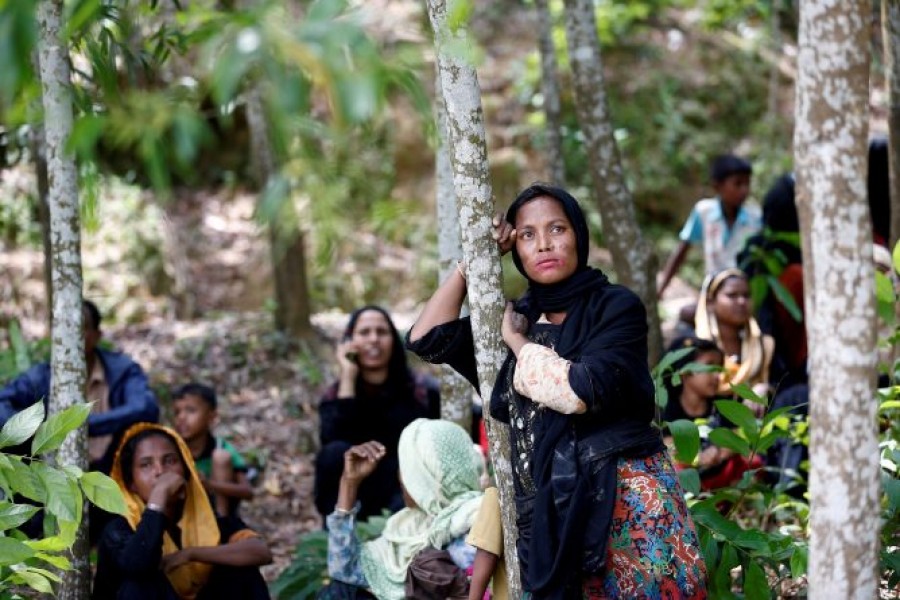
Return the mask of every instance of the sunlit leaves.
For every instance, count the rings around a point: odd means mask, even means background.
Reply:
[[[119,514],[126,514],[126,505],[120,489],[116,483],[108,476],[99,472],[90,472],[84,474],[79,481],[86,496],[91,503],[108,512]]]
[[[37,31],[35,17],[36,0],[0,0],[0,106],[9,107],[25,85],[35,78],[31,60],[36,41]]]
[[[40,425],[44,418],[45,410],[44,401],[38,401],[31,406],[17,413],[6,422],[0,432],[0,448],[3,448],[23,443],[33,435]]]

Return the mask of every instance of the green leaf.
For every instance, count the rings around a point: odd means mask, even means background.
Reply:
[[[28,346],[22,334],[20,325],[18,319],[12,319],[7,328],[7,332],[10,346],[14,353],[16,372],[23,372],[29,368],[31,362],[28,353]]]
[[[900,241],[895,246],[892,253],[893,263],[895,272],[900,272]]]
[[[43,482],[47,492],[46,510],[61,521],[79,521],[81,516],[81,506],[82,500],[80,491],[74,481],[69,478],[63,471],[40,463],[35,463],[33,466]]]
[[[731,390],[733,393],[741,398],[763,406],[769,405],[767,399],[763,398],[756,394],[750,386],[745,383],[741,383],[739,384],[735,384],[731,386]]]
[[[770,597],[769,585],[764,571],[757,562],[750,561],[744,574],[743,589],[746,600],[768,600]]]
[[[745,549],[759,552],[767,550],[769,546],[769,540],[766,534],[758,530],[751,530],[743,531],[733,539],[733,543],[738,546]]]
[[[694,351],[694,348],[687,347],[689,348],[683,348],[666,353],[653,370],[655,377],[663,373],[670,368],[676,362]]]
[[[10,578],[15,581],[17,579],[22,583],[41,593],[51,595],[53,592],[52,586],[49,580],[42,574],[29,570],[20,570]]]
[[[42,503],[46,502],[46,489],[35,467],[41,463],[35,462],[26,465],[19,457],[9,457],[12,471],[6,475],[6,479],[13,491],[22,495],[29,499]]]
[[[700,436],[698,427],[693,421],[685,419],[680,419],[672,422],[668,422],[668,428],[672,435],[676,449],[676,460],[685,464],[692,464],[698,453],[700,446]]]
[[[788,312],[795,321],[799,322],[803,322],[803,314],[800,308],[791,294],[775,277],[769,277],[768,282],[776,298]]]
[[[700,494],[701,488],[701,483],[698,471],[693,468],[689,468],[678,471],[679,480],[685,491],[689,492],[696,496]]]
[[[717,446],[730,449],[741,454],[743,456],[748,457],[751,453],[750,447],[746,440],[738,436],[735,432],[730,429],[720,427],[709,433],[709,440]]]
[[[35,555],[35,551],[23,542],[10,537],[0,537],[0,565],[11,565],[20,563]]]
[[[806,574],[807,570],[807,566],[808,552],[806,548],[801,546],[796,546],[792,555],[791,554],[790,562],[791,576],[794,578],[798,578]]]
[[[4,531],[19,527],[30,519],[40,508],[32,505],[24,504],[15,504],[4,501],[0,501],[0,530]]]
[[[763,302],[767,296],[769,287],[766,276],[762,274],[758,274],[751,277],[749,281],[749,284],[751,295],[752,306],[762,306]]]
[[[126,515],[127,509],[124,498],[120,489],[116,482],[106,475],[99,472],[88,472],[83,475],[80,480],[81,486],[86,496],[90,502],[102,509],[115,514]]]
[[[715,570],[714,576],[716,584],[720,591],[730,590],[731,586],[731,570],[740,564],[736,549],[730,544],[725,543],[723,547],[721,559]]]
[[[61,412],[50,416],[38,429],[32,443],[32,454],[36,456],[42,453],[57,449],[65,439],[68,434],[84,423],[91,411],[91,403],[81,403],[69,407]]]
[[[35,558],[39,559],[60,570],[69,570],[71,567],[71,563],[66,556],[60,555],[49,554],[45,552],[36,552]]]
[[[893,324],[895,319],[895,304],[896,296],[893,283],[889,277],[883,273],[876,271],[875,276],[876,306],[877,312],[880,318],[887,324]]]
[[[17,413],[6,422],[0,432],[0,448],[3,448],[20,444],[29,439],[35,432],[41,424],[45,415],[44,401],[35,402],[32,406]]]
[[[739,402],[731,400],[717,400],[715,403],[717,409],[723,416],[736,425],[741,428],[747,438],[752,440],[756,437],[759,431],[756,418],[752,411],[746,406]]]

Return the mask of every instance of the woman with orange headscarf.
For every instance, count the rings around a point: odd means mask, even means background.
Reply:
[[[111,474],[123,493],[128,511],[124,517],[116,517],[107,525],[99,542],[98,563],[92,599],[135,599],[270,598],[267,589],[257,567],[272,561],[267,543],[235,517],[217,519],[194,467],[190,451],[174,431],[164,426],[140,422],[127,430],[116,452]]]

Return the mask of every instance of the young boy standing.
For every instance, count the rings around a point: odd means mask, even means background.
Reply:
[[[726,268],[736,267],[736,258],[748,238],[759,231],[762,226],[759,206],[744,204],[749,194],[752,171],[752,164],[741,158],[729,154],[716,157],[711,166],[711,180],[717,197],[700,200],[696,203],[679,235],[680,243],[668,260],[660,277],[658,288],[658,297],[662,296],[672,277],[680,268],[691,244],[703,244],[706,275],[714,273]]]
[[[235,515],[240,499],[252,499],[252,490],[247,475],[247,462],[230,443],[212,434],[212,427],[217,417],[217,397],[212,387],[197,383],[189,383],[176,390],[173,396],[173,405],[175,429],[187,444],[195,461],[197,471],[217,513],[221,516]]]

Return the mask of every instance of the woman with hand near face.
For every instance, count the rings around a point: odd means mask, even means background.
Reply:
[[[654,389],[647,365],[647,330],[645,309],[634,292],[610,283],[602,272],[587,265],[589,240],[587,223],[576,200],[562,188],[535,183],[520,193],[503,218],[494,218],[494,235],[502,253],[512,249],[514,264],[530,283],[526,295],[506,307],[500,332],[509,349],[494,386],[490,406],[492,416],[509,425],[514,488],[519,533],[517,549],[524,589],[534,598],[674,597],[704,598],[706,574],[697,539],[675,472],[669,461],[658,430],[650,425],[655,415]],[[449,364],[477,386],[472,330],[469,320],[458,317],[467,290],[463,272],[454,272],[434,293],[408,336],[408,347],[428,361]]]
[[[404,506],[398,478],[397,444],[403,428],[417,418],[438,418],[440,414],[440,400],[438,384],[433,378],[413,372],[408,366],[402,341],[389,315],[383,308],[371,305],[362,307],[352,313],[336,352],[339,379],[330,385],[320,401],[320,450],[316,459],[315,501],[319,513],[324,516],[331,513],[337,500],[339,483],[344,466],[344,454],[352,446],[374,441],[385,447],[386,455],[359,490],[360,519],[379,514],[385,509],[395,512]]]
[[[271,562],[272,556],[266,543],[236,517],[216,518],[206,493],[194,469],[190,451],[174,431],[158,424],[139,423],[127,430],[115,455],[111,476],[118,484],[125,498],[127,515],[113,518],[103,531],[98,548],[98,562],[92,595],[93,599],[154,599],[235,598],[260,599],[269,598],[267,587],[257,567]]]

